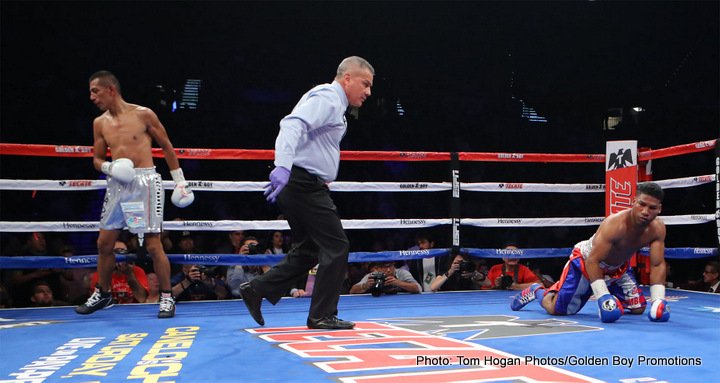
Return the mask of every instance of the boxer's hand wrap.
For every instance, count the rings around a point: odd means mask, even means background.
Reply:
[[[121,183],[126,184],[130,182],[134,179],[135,175],[134,164],[130,159],[124,158],[120,158],[111,162],[105,161],[101,166],[101,171],[107,175],[115,179]]]
[[[187,182],[185,180],[183,172],[181,168],[178,168],[170,171],[172,178],[175,183],[175,187],[171,197],[171,201],[176,207],[183,208],[191,204],[194,200],[194,194],[192,190],[187,186]]]

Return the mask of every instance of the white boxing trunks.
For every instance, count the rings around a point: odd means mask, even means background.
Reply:
[[[164,202],[164,191],[160,174],[153,168],[135,168],[135,178],[129,183],[124,185],[111,177],[108,177],[108,185],[103,204],[99,225],[100,229],[107,230],[113,230],[127,228],[133,233],[160,233],[162,229]]]

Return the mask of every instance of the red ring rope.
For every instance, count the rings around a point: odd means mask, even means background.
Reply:
[[[459,159],[463,161],[510,162],[563,162],[567,163],[592,162],[605,162],[605,154],[558,154],[536,153],[503,153],[459,152]],[[22,144],[0,143],[0,155],[44,156],[49,157],[92,157],[92,146],[60,145]],[[446,161],[450,160],[450,152],[371,151],[341,151],[341,160],[352,161]],[[175,148],[178,158],[184,159],[243,160],[274,160],[274,150],[218,149],[190,148]],[[700,152],[714,149],[718,139],[714,139],[654,150],[641,151],[638,158],[642,161]],[[153,148],[153,157],[163,157],[162,150],[158,148]]]

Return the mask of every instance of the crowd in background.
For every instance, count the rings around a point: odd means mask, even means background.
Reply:
[[[532,283],[542,283],[547,286],[558,278],[565,258],[532,259],[530,263],[515,258],[485,259],[460,254],[406,261],[349,263],[342,294],[370,293],[375,296],[400,293],[493,289],[508,289],[519,290]],[[74,268],[56,269],[39,268],[35,269],[0,270],[0,308],[76,305],[85,301],[97,281],[97,274],[94,268]],[[166,232],[162,236],[163,245],[169,254],[192,254],[205,253],[254,255],[263,254],[284,254],[290,249],[291,239],[288,232],[280,231],[245,232]],[[272,265],[249,266],[245,265],[219,266],[192,264],[172,264],[172,291],[178,301],[235,299],[240,297],[239,285],[267,271]],[[124,232],[114,249],[116,254],[129,256],[127,261],[117,261],[112,280],[113,297],[116,303],[157,303],[159,287],[150,259],[138,245],[137,237]],[[89,254],[77,254],[71,242],[63,234],[34,232],[26,234],[2,234],[2,256],[58,256],[69,257]],[[705,258],[678,262],[669,258],[668,286],[700,291],[720,293],[719,262]],[[435,239],[436,235],[430,232],[417,232],[406,242],[392,242],[403,239],[396,234],[381,238],[368,245],[373,251],[438,248],[442,242]],[[299,298],[312,296],[314,269],[305,276],[297,280],[286,296]],[[680,263],[693,267],[691,275],[678,277],[672,273]],[[517,248],[518,241],[513,240],[504,242],[502,248]]]

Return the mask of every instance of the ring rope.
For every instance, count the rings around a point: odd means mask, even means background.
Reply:
[[[167,254],[170,262],[176,264],[198,264],[224,266],[243,265],[257,266],[264,265],[273,265],[281,261],[285,254],[258,254],[254,255],[232,254],[216,254]],[[0,257],[0,268],[14,269],[21,268],[72,268],[93,267],[97,265],[97,255],[77,255],[72,257],[48,256],[28,256]],[[573,248],[553,248],[513,249],[510,254],[507,249],[492,249],[460,248],[461,252],[477,258],[501,258],[510,256],[525,259],[559,257],[567,257]],[[349,252],[349,263],[360,262],[409,260],[445,256],[451,253],[450,249],[431,249],[423,250],[384,251],[380,252]],[[665,253],[665,258],[672,259],[694,259],[711,257],[717,255],[717,248],[668,248]],[[138,260],[135,255],[116,255],[116,261]],[[640,254],[649,255],[649,248],[640,249]]]
[[[536,153],[503,153],[459,152],[458,157],[462,161],[515,162],[605,162],[605,154],[558,154]],[[63,145],[22,144],[0,143],[0,155],[11,155],[57,157],[93,157],[93,150],[92,146]],[[452,158],[450,152],[418,152],[396,151],[341,151],[341,160],[352,161],[448,161]],[[180,159],[248,160],[274,160],[274,150],[223,149],[184,148],[176,148],[175,152]],[[703,141],[664,148],[639,152],[638,159],[644,161],[678,155],[694,153],[710,150],[716,147],[717,139]],[[153,157],[164,157],[162,150],[158,148],[152,148]]]
[[[204,220],[190,220],[186,221],[163,221],[163,230],[174,231],[225,231],[248,230],[289,230],[289,226],[286,220],[222,220],[218,221]],[[459,220],[461,225],[480,227],[542,227],[565,226],[594,226],[603,221],[606,217],[556,217],[552,218],[463,218]],[[60,232],[87,232],[99,230],[99,221],[0,221],[0,231],[11,232],[33,232],[37,231]],[[408,219],[345,219],[341,220],[344,229],[349,230],[359,229],[424,228],[452,224],[452,219],[439,219],[412,218]],[[666,225],[676,225],[699,224],[715,221],[715,214],[689,214],[687,215],[659,216]]]
[[[525,162],[605,162],[605,154],[484,153],[392,152],[362,152],[342,151],[341,160],[380,161],[447,161],[454,157],[466,161]],[[493,218],[471,219],[398,219],[342,220],[344,229],[395,228],[418,228],[459,223],[465,225],[484,227],[537,226],[595,226],[606,217],[557,218]],[[515,192],[604,192],[605,184],[557,184],[484,182],[480,183],[458,183],[458,189],[470,191]],[[245,230],[285,230],[289,228],[286,221],[170,221],[163,224],[167,230],[220,231]],[[0,180],[0,190],[93,190],[105,188],[106,180]],[[5,144],[0,143],[0,155],[20,155],[66,157],[92,157],[92,147],[84,146]],[[333,191],[444,191],[453,189],[451,183],[390,183],[334,182],[329,185]],[[271,150],[205,149],[176,149],[179,158],[192,159],[241,159],[272,160],[275,153]],[[5,231],[98,231],[98,222],[0,222],[0,230]],[[717,149],[717,140],[708,140],[661,149],[640,151],[638,161],[643,161]],[[237,191],[261,191],[268,182],[191,181],[191,186],[198,190]],[[416,253],[412,251],[360,253],[351,253],[350,260],[357,262],[375,260],[423,258],[449,254],[449,249],[436,249],[444,254]],[[656,181],[665,188],[675,188],[699,185],[719,180],[716,175],[702,175],[661,181]],[[665,250],[668,258],[702,258],[717,254],[717,248],[670,248]],[[694,224],[714,221],[717,217],[709,213],[660,217],[669,225]],[[211,263],[213,259],[220,261],[222,254],[170,254],[170,260],[175,263],[196,263],[200,261]],[[569,249],[524,249],[523,258],[566,256]],[[466,249],[460,249],[475,257],[503,257],[502,249]],[[239,259],[237,254],[230,254],[233,264],[240,262],[256,262],[271,263],[269,259],[260,260],[256,255],[252,260]],[[66,263],[85,262],[85,258],[74,257],[70,258],[57,257]],[[161,149],[153,149],[153,157],[163,157]],[[173,188],[172,182],[166,181],[163,186],[167,189]],[[0,257],[0,267],[5,267],[6,257]],[[21,263],[25,257],[12,257]],[[41,257],[43,262],[53,257]],[[96,255],[87,256],[96,260]]]
[[[460,190],[480,192],[543,192],[566,193],[597,193],[605,191],[605,184],[572,184],[488,182],[478,183],[461,183]],[[433,192],[451,190],[452,184],[448,182],[352,182],[339,181],[328,184],[331,191],[344,192]],[[72,190],[80,191],[105,189],[107,185],[106,180],[35,180],[13,179],[0,179],[0,190],[26,190],[49,191]],[[249,192],[263,191],[267,181],[231,181],[187,180],[188,184],[193,190],[216,191]],[[708,183],[715,182],[716,178],[714,174],[703,175],[653,181],[665,189],[697,186]],[[171,191],[174,187],[173,181],[163,181],[163,188]]]

